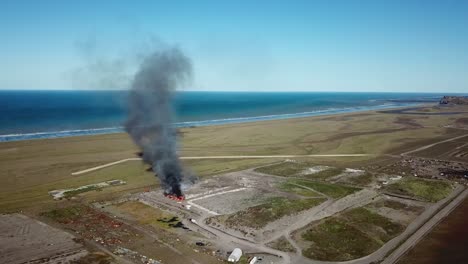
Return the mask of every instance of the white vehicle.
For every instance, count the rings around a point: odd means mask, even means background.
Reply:
[[[259,258],[255,257],[253,258],[252,258],[250,262],[249,263],[249,264],[253,264],[257,263],[258,259]]]

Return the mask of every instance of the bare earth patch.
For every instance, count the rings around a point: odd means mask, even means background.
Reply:
[[[257,189],[249,188],[244,190],[236,192],[225,193],[217,196],[200,199],[193,202],[212,211],[216,212],[220,214],[230,214],[263,203],[266,199],[270,198],[274,195]]]
[[[13,214],[11,215],[0,215],[0,263],[7,263],[11,264],[28,262],[41,263],[46,260],[52,260],[58,263],[62,262],[64,263],[81,258],[88,254],[81,244],[74,241],[75,237],[65,232],[20,214]]]
[[[286,252],[295,252],[295,250],[294,248],[288,240],[283,236],[276,240],[269,243],[266,245],[274,249],[280,250]]]

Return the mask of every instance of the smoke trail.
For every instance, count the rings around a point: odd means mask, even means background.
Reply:
[[[190,60],[178,48],[172,48],[155,52],[147,57],[141,65],[134,78],[131,88],[129,102],[129,115],[125,128],[137,145],[141,148],[143,153],[142,157],[145,162],[151,165],[159,178],[164,189],[167,194],[182,195],[181,187],[181,183],[183,176],[183,171],[177,153],[177,137],[176,132],[172,124],[171,103],[172,95],[176,88],[180,87],[191,80],[192,72],[192,66]]]

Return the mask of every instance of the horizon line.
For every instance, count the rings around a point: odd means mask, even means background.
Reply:
[[[343,91],[335,90],[331,91],[319,90],[308,91],[300,90],[275,90],[269,91],[261,90],[257,91],[237,90],[194,90],[180,89],[175,92],[214,92],[237,93],[399,93],[432,94],[455,94],[468,95],[468,93],[464,92],[436,91],[431,92],[411,91]],[[103,92],[110,91],[128,91],[131,89],[65,89],[49,89],[45,88],[35,89],[1,89],[0,87],[0,92],[5,91],[29,91],[27,92],[36,91],[55,91],[60,92],[83,91]]]

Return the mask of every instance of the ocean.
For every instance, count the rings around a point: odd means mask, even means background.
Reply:
[[[177,92],[174,98],[174,108],[175,126],[182,127],[200,126],[302,117],[381,109],[415,105],[427,102],[436,102],[443,96],[439,94],[405,93],[344,93],[322,92],[190,92]],[[0,142],[44,138],[50,138],[123,132],[122,127],[126,118],[126,111],[127,91],[20,91],[6,90],[0,92]]]

